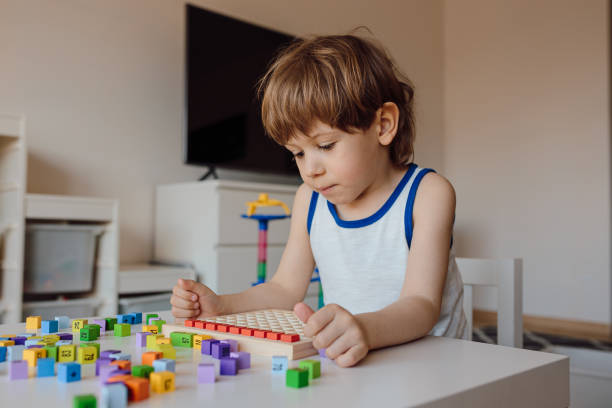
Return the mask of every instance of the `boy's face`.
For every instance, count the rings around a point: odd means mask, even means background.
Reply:
[[[298,133],[288,141],[285,146],[293,154],[303,181],[314,190],[322,194],[326,199],[335,204],[349,204],[361,197],[376,180],[380,166],[385,160],[389,161],[388,146],[381,145],[377,137],[377,121],[366,131],[358,130],[354,133],[348,133],[316,120],[309,135]]]

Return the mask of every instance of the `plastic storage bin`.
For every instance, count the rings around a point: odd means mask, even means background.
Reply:
[[[95,225],[47,224],[28,224],[26,228],[24,294],[38,294],[86,292],[91,290],[93,286],[94,261],[97,237],[103,231],[103,227]]]
[[[126,297],[119,299],[119,313],[121,314],[143,312],[155,312],[169,310],[171,309],[170,299],[171,297],[171,293],[163,293],[161,294],[144,296]]]

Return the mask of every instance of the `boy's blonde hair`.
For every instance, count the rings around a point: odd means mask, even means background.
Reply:
[[[382,46],[371,40],[351,35],[331,35],[297,39],[281,50],[257,85],[257,92],[261,102],[261,111],[263,126],[271,138],[281,145],[285,145],[298,129],[302,134],[309,134],[312,126],[317,119],[322,122],[346,132],[368,129],[374,120],[376,111],[386,102],[393,102],[399,107],[399,120],[397,133],[390,147],[390,158],[394,164],[402,166],[407,164],[412,157],[415,132],[413,105],[414,90],[410,82],[397,68]]]

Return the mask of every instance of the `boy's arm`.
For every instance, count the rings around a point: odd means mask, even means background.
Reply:
[[[357,315],[357,320],[363,327],[370,349],[404,343],[427,335],[438,321],[442,302],[442,296],[448,268],[449,252],[455,209],[455,193],[451,184],[444,178],[435,173],[429,173],[422,180],[416,196],[413,212],[413,234],[404,283],[400,297],[396,302],[379,311]]]
[[[291,310],[295,304],[304,299],[314,268],[314,260],[311,249],[307,228],[307,216],[312,190],[304,184],[299,187],[294,200],[289,237],[277,271],[269,281],[251,288],[240,293],[221,296],[224,312],[226,314],[255,310],[275,308]]]

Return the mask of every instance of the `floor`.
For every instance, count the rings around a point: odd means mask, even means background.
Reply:
[[[575,408],[591,407],[596,408],[612,408],[612,343],[589,339],[581,339],[525,331],[524,336],[524,348],[534,350],[562,354],[570,357],[570,407]],[[473,340],[489,343],[496,343],[496,328],[489,326],[474,329]]]

